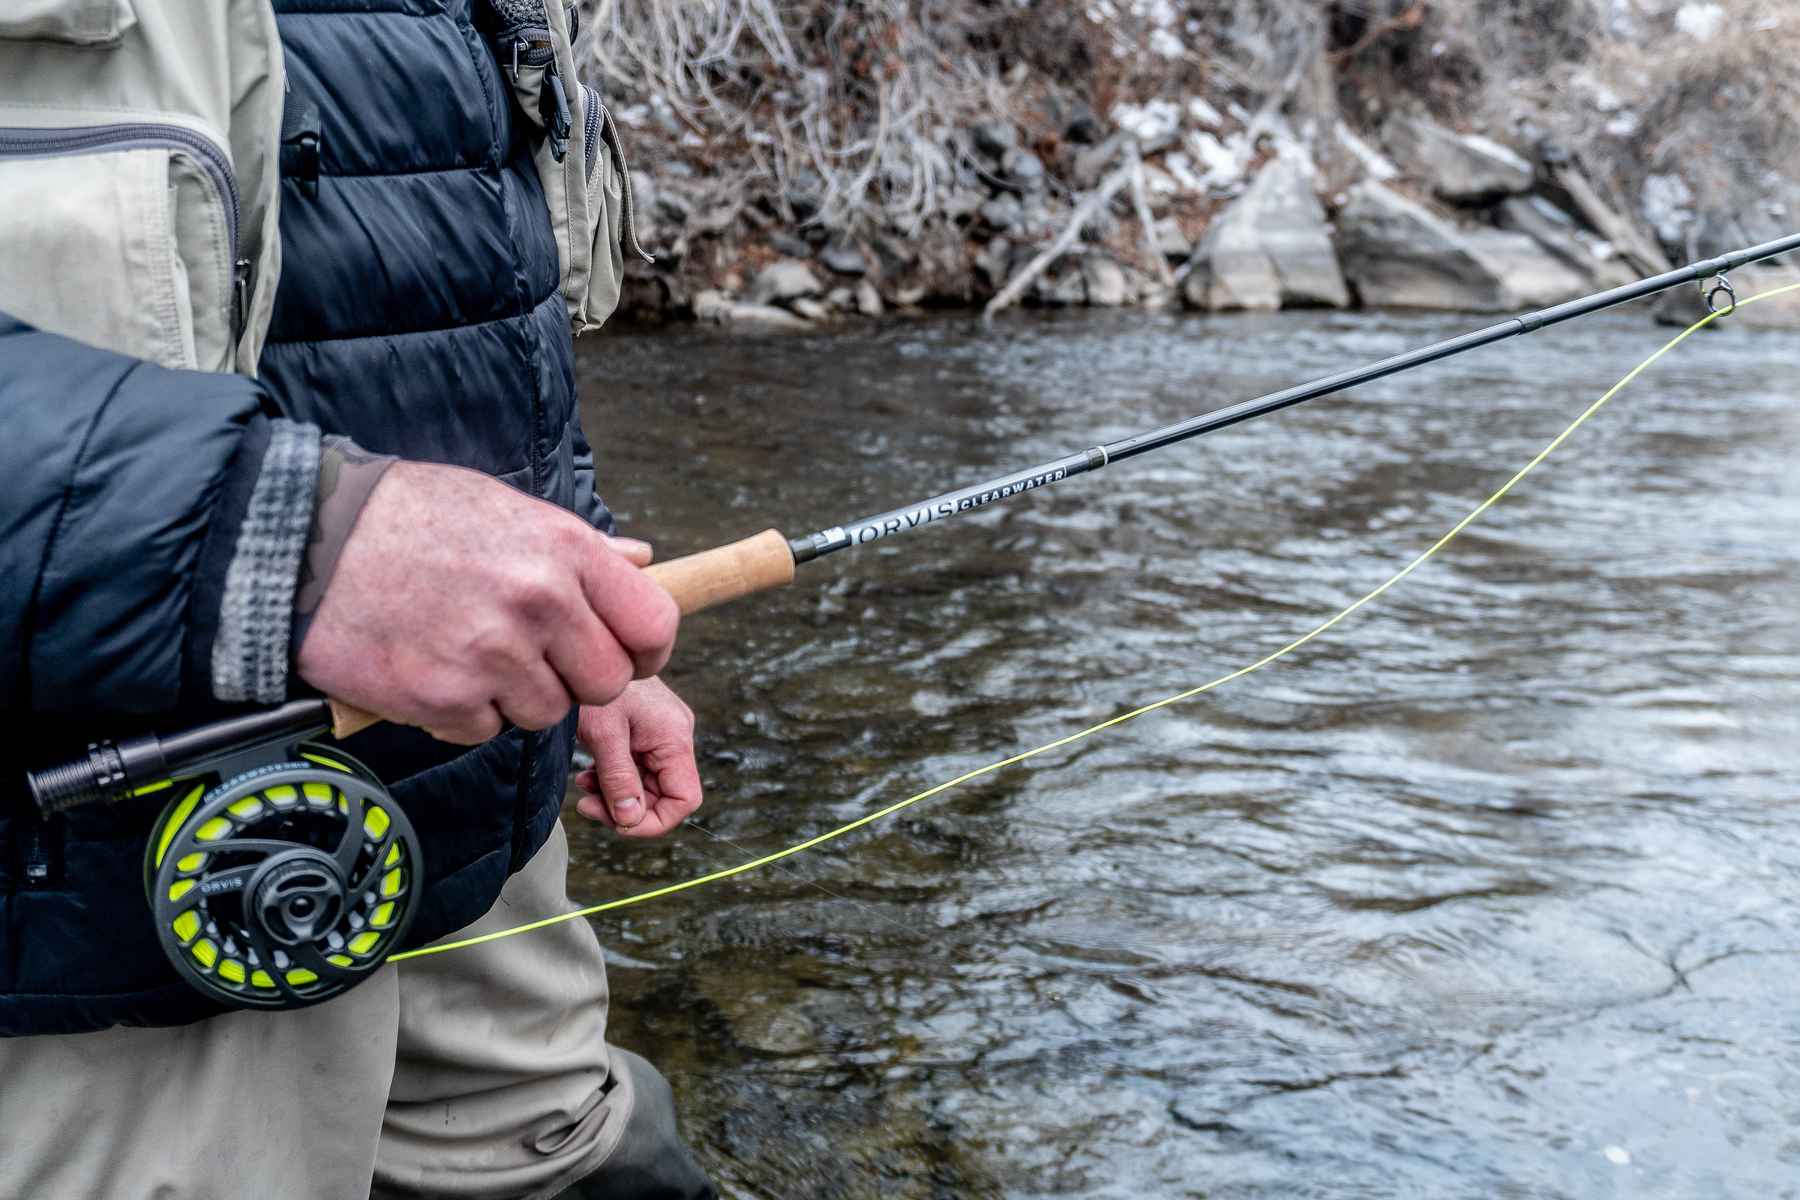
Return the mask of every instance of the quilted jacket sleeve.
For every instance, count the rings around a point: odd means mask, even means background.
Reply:
[[[610,535],[617,532],[617,523],[614,515],[597,492],[595,456],[579,419],[572,426],[574,457],[574,510],[597,528]]]
[[[285,694],[293,586],[311,517],[318,460],[318,430],[281,419],[260,383],[237,375],[170,370],[47,333],[0,313],[0,642],[0,709],[37,713],[153,713],[210,699],[271,701]]]

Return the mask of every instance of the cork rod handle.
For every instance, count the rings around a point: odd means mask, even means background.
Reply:
[[[778,530],[770,529],[746,539],[648,567],[646,572],[674,598],[684,617],[748,595],[789,585],[795,577],[795,562],[786,538]],[[334,736],[343,739],[379,723],[382,719],[350,704],[334,700],[330,701]]]

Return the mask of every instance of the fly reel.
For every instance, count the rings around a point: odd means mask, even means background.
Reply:
[[[144,884],[159,944],[181,978],[212,999],[236,1008],[289,1009],[318,1003],[342,993],[371,975],[404,938],[421,898],[421,844],[405,815],[373,772],[335,747],[308,740],[323,731],[322,702],[299,702],[271,712],[227,721],[169,738],[92,745],[86,760],[30,775],[31,791],[46,814],[97,800],[124,800],[166,791],[172,797],[151,832],[145,855]]]

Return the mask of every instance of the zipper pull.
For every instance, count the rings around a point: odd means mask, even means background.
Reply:
[[[53,885],[56,881],[55,848],[52,841],[49,826],[40,820],[29,825],[25,836],[22,859],[24,886],[29,889],[40,889]]]
[[[242,339],[247,323],[248,317],[251,264],[249,258],[239,258],[234,262],[232,316],[234,342]]]
[[[552,93],[555,106],[549,124],[548,131],[553,158],[557,162],[563,162],[566,157],[572,125],[572,118],[567,95],[563,82],[552,63],[546,75],[546,81]]]
[[[520,62],[520,57],[527,44],[523,39],[515,38],[511,45],[511,56],[510,73],[512,81],[515,85],[519,82]]]

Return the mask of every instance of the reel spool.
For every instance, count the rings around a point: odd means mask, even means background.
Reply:
[[[172,785],[179,796],[166,807],[148,840],[144,881],[160,946],[179,974],[202,993],[233,1008],[288,1009],[315,1004],[340,994],[369,977],[400,942],[416,912],[422,861],[419,840],[403,812],[372,771],[335,748],[302,741],[287,751],[300,760],[261,765],[218,782],[177,778]]]

